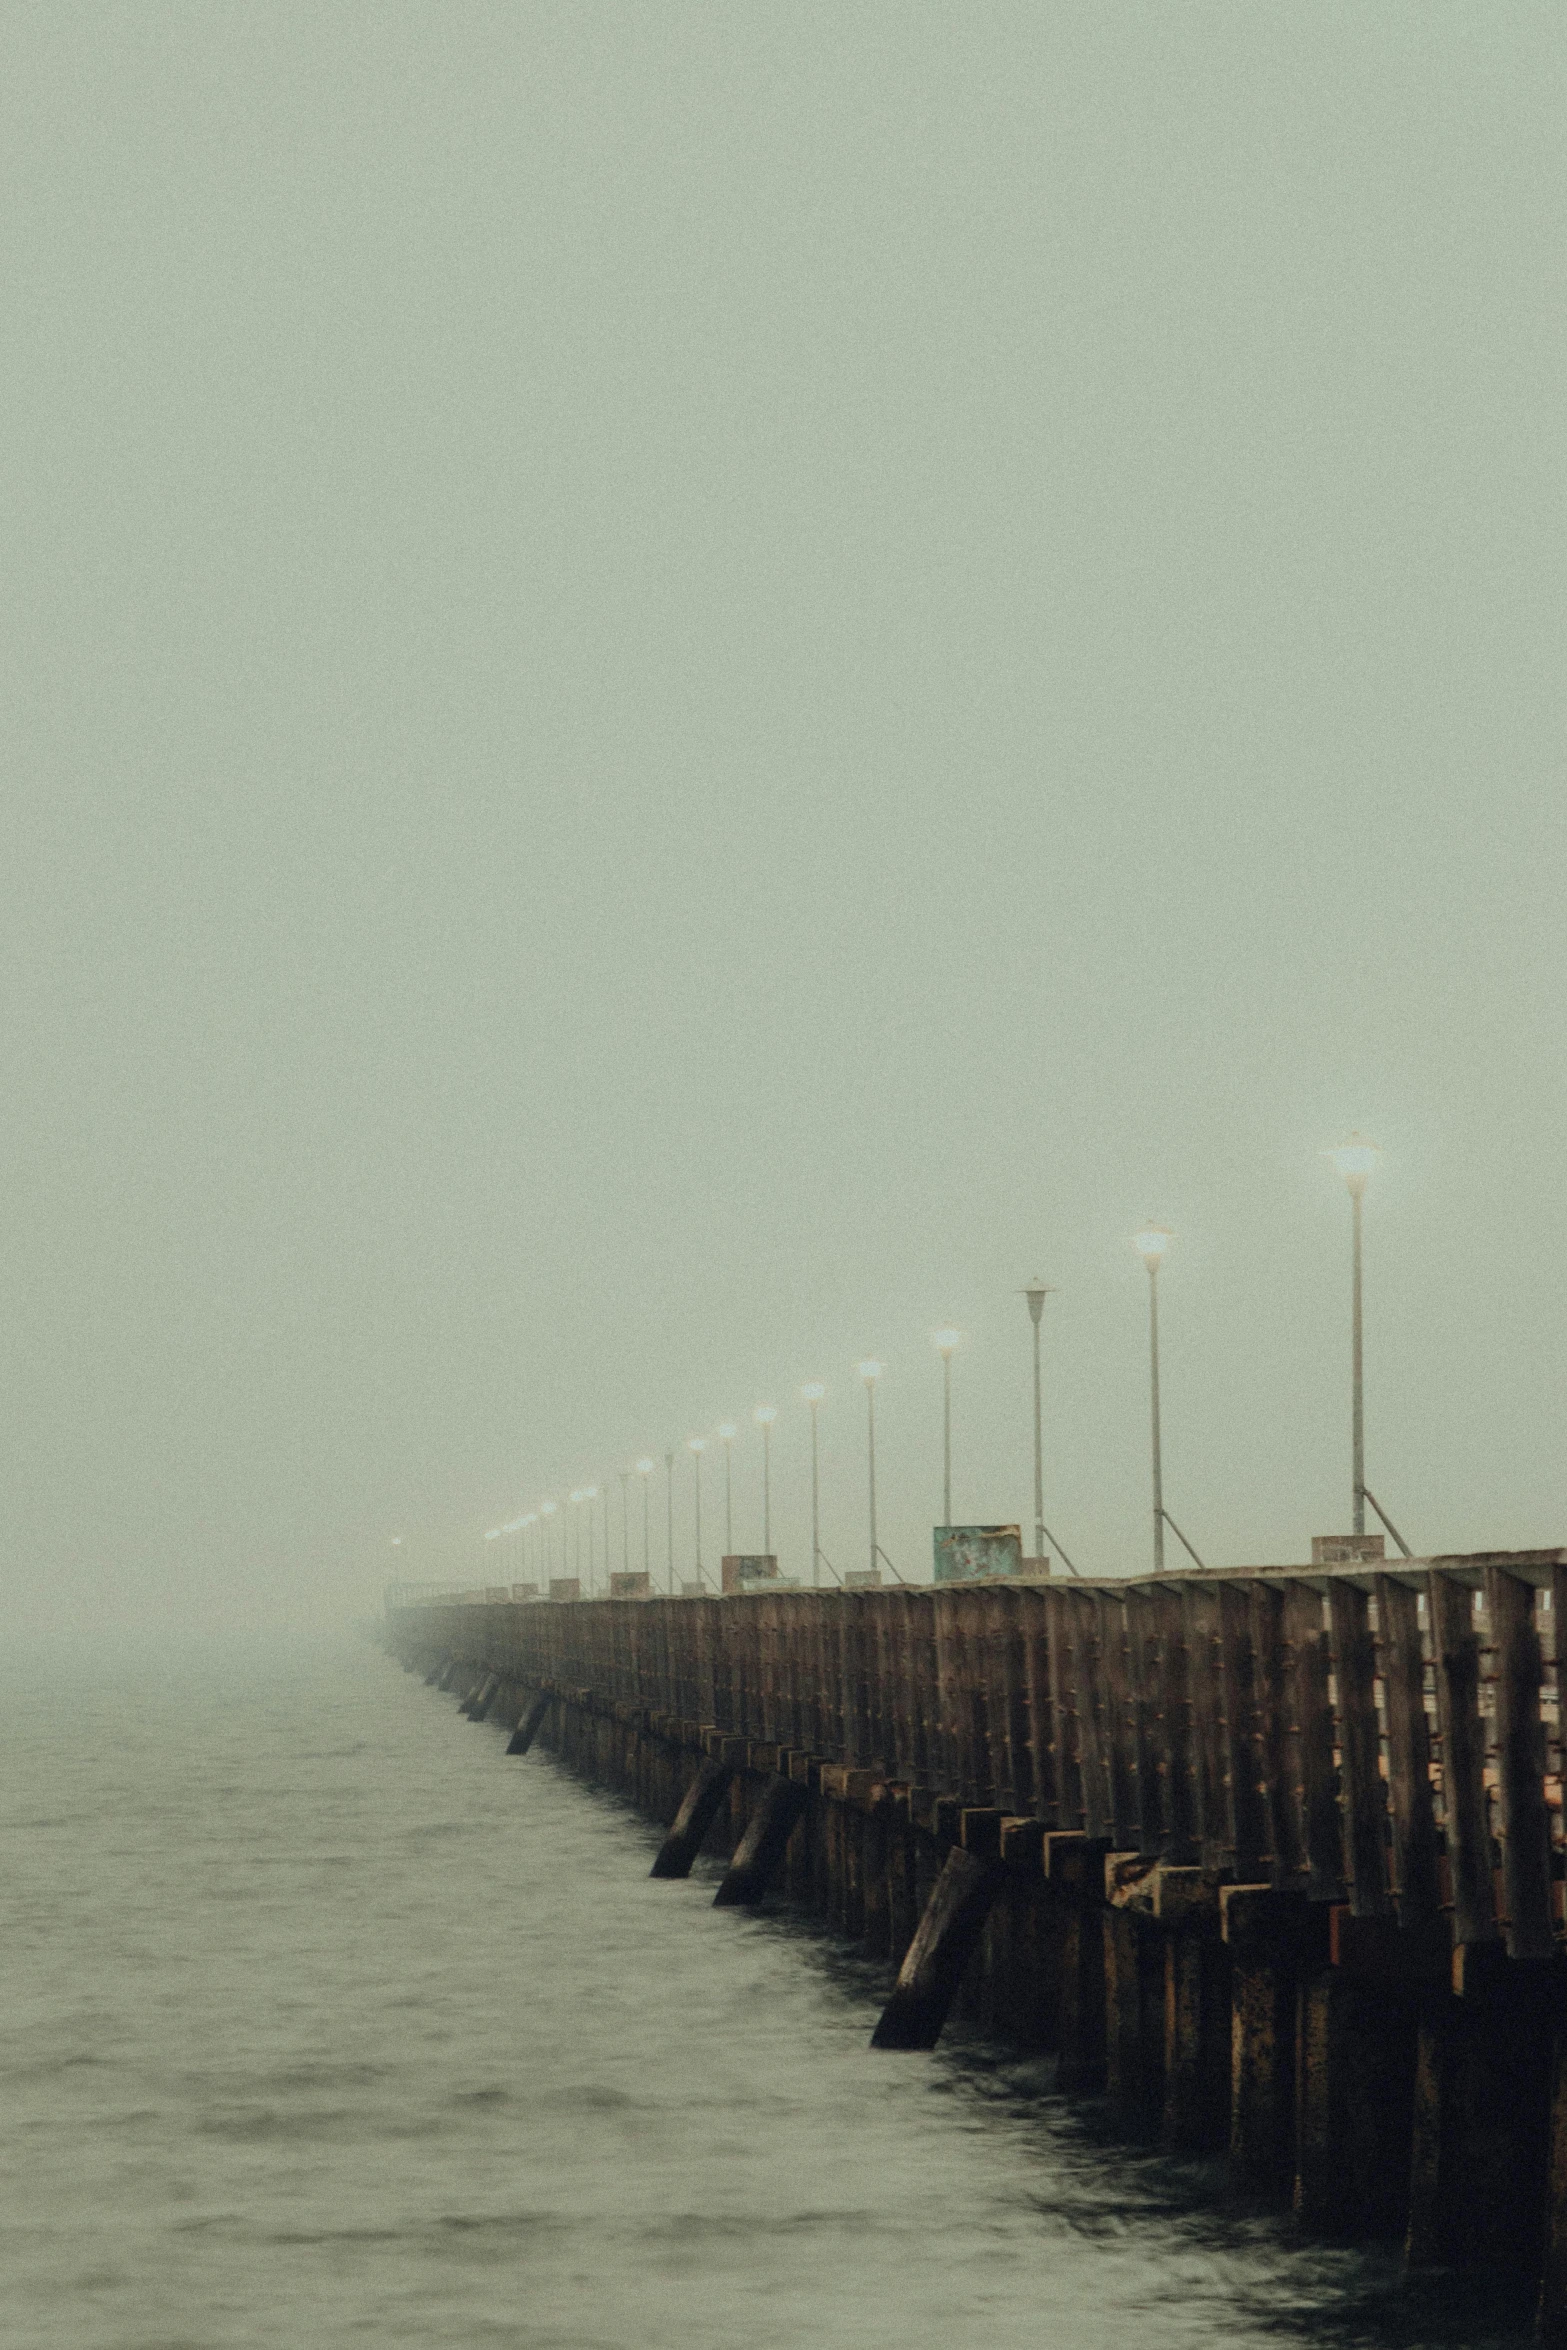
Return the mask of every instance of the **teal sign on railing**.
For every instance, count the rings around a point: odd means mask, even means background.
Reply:
[[[1017,1525],[935,1527],[933,1531],[934,1549],[934,1581],[939,1584],[1021,1576],[1022,1566],[1021,1533]]]

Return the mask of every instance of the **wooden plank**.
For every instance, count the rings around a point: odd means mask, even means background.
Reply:
[[[1286,1590],[1284,1619],[1288,1650],[1294,1762],[1292,1797],[1304,1842],[1311,1899],[1337,1902],[1343,1898],[1344,1854],[1334,1755],[1334,1729],[1329,1687],[1330,1654],[1321,1593],[1307,1584]]]
[[[1120,1850],[1137,1849],[1140,1831],[1137,1756],[1133,1730],[1126,1602],[1119,1593],[1102,1590],[1094,1596],[1098,1615],[1099,1673],[1104,1693],[1103,1732],[1107,1765],[1110,1833]]]
[[[1432,1787],[1429,1723],[1424,1700],[1424,1657],[1420,1631],[1418,1593],[1389,1576],[1378,1576],[1375,1587],[1381,1647],[1381,1671],[1386,1698],[1388,1747],[1388,1791],[1392,1828],[1391,1875],[1400,1924],[1406,1930],[1432,1927],[1440,1913],[1437,1835]]]
[[[1050,1615],[1046,1594],[1037,1587],[1020,1592],[1024,1676],[1028,1708],[1028,1731],[1033,1815],[1050,1828],[1059,1828],[1061,1815],[1054,1715],[1051,1702]]]
[[[988,1716],[992,1747],[992,1770],[995,1800],[1009,1817],[1024,1813],[1031,1797],[1031,1773],[1027,1742],[1027,1714],[1019,1591],[999,1583],[990,1592],[991,1628]]]
[[[1161,1757],[1163,1722],[1162,1662],[1156,1617],[1146,1593],[1129,1592],[1125,1601],[1127,1638],[1128,1722],[1133,1751],[1136,1782],[1137,1827],[1136,1847],[1144,1857],[1157,1857],[1161,1851],[1164,1831]]]
[[[1500,1933],[1494,1902],[1490,1829],[1484,1778],[1484,1727],[1479,1710],[1480,1659],[1471,1585],[1457,1577],[1433,1569],[1428,1576],[1428,1603],[1442,1750],[1442,1784],[1445,1833],[1453,1897],[1455,1938],[1462,1946],[1497,1940]]]
[[[1149,1605],[1157,1632],[1161,1664],[1162,1716],[1160,1744],[1162,1855],[1173,1866],[1194,1866],[1199,1852],[1190,1691],[1190,1660],[1181,1595],[1172,1585],[1156,1585],[1149,1594]]]
[[[1503,1892],[1508,1950],[1512,1958],[1528,1960],[1550,1958],[1554,1945],[1551,1909],[1549,1824],[1544,1795],[1545,1741],[1540,1701],[1544,1673],[1541,1645],[1534,1618],[1534,1595],[1530,1586],[1495,1565],[1485,1569],[1485,1596],[1496,1653],[1496,1719],[1499,1822],[1503,1853]]]
[[[1258,1882],[1268,1853],[1267,1827],[1263,1803],[1257,1739],[1256,1666],[1253,1652],[1251,1593],[1246,1584],[1221,1585],[1218,1594],[1225,1774],[1229,1785],[1229,1813],[1233,1831],[1233,1867],[1241,1882]]]
[[[1181,1586],[1180,1597],[1187,1654],[1188,1692],[1193,1733],[1193,1762],[1200,1864],[1208,1878],[1223,1875],[1233,1862],[1234,1826],[1224,1762],[1224,1727],[1221,1714],[1222,1671],[1219,1635],[1219,1593],[1214,1587],[1187,1582]]]
[[[1306,1871],[1305,1841],[1298,1808],[1289,1801],[1288,1676],[1283,1591],[1259,1579],[1251,1588],[1250,1601],[1254,1667],[1253,1688],[1256,1723],[1256,1761],[1266,1844],[1266,1865],[1263,1873],[1277,1889],[1296,1890]]]
[[[1369,1619],[1370,1598],[1364,1589],[1336,1581],[1329,1588],[1329,1619],[1336,1690],[1341,1793],[1352,1914],[1359,1917],[1384,1916],[1391,1910],[1386,1871],[1386,1793],[1379,1765],[1380,1740],[1375,1698],[1375,1652]]]
[[[1113,1840],[1104,1684],[1101,1666],[1100,1622],[1094,1594],[1073,1592],[1066,1595],[1073,1622],[1072,1636],[1084,1810],[1086,1832],[1091,1839]]]
[[[1075,1635],[1075,1612],[1064,1590],[1045,1593],[1048,1621],[1049,1701],[1053,1728],[1058,1812],[1063,1832],[1081,1831],[1084,1823],[1083,1777],[1080,1746],[1081,1726],[1077,1707]]]

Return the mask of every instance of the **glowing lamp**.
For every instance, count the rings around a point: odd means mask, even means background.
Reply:
[[[825,1387],[820,1383],[811,1382],[802,1386],[801,1393],[803,1399],[812,1404],[819,1403],[825,1396]]]
[[[933,1332],[933,1342],[937,1349],[944,1357],[948,1357],[954,1351],[960,1340],[960,1334],[956,1329],[943,1328]]]
[[[637,1473],[645,1477],[653,1472],[656,1463],[650,1458],[644,1457],[637,1460],[635,1465]]]
[[[1376,1147],[1368,1143],[1357,1134],[1353,1134],[1346,1142],[1326,1154],[1345,1181],[1351,1193],[1357,1196],[1362,1192],[1380,1154]]]
[[[703,1437],[695,1436],[687,1440],[689,1449],[694,1453],[700,1455],[706,1448],[707,1440]]]
[[[1151,1270],[1155,1271],[1166,1252],[1173,1236],[1170,1230],[1150,1223],[1133,1238],[1133,1245]]]
[[[879,1360],[865,1360],[856,1365],[858,1374],[867,1385],[873,1384],[880,1375],[884,1367]]]
[[[727,1443],[735,1438],[738,1433],[737,1425],[730,1423],[725,1423],[718,1426],[717,1433],[718,1437]]]
[[[778,1415],[776,1407],[764,1405],[756,1408],[753,1414],[754,1421],[765,1428],[771,1426],[776,1420]]]

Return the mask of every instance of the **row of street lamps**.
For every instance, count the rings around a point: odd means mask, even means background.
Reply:
[[[1362,1204],[1378,1152],[1357,1134],[1327,1155],[1347,1185],[1352,1207],[1351,1393],[1352,1519],[1354,1535],[1363,1536],[1368,1502],[1405,1557],[1409,1549],[1365,1482],[1362,1317]],[[1164,1503],[1160,1385],[1159,1272],[1174,1234],[1150,1221],[1133,1239],[1149,1276],[1150,1407],[1153,1565],[1157,1574],[1165,1569],[1165,1530],[1168,1526],[1198,1568],[1205,1563]],[[1034,1557],[1044,1557],[1046,1540],[1071,1575],[1080,1572],[1043,1520],[1043,1463],[1040,1337],[1044,1301],[1052,1291],[1036,1279],[1023,1290],[1032,1323],[1034,1451]],[[873,1581],[884,1563],[902,1581],[878,1539],[875,1396],[884,1365],[868,1358],[855,1366],[867,1399],[868,1564]],[[562,1576],[566,1567],[566,1520],[551,1498],[532,1511],[488,1532],[486,1541],[515,1533],[533,1537],[537,1570],[547,1576],[554,1562],[553,1520],[560,1516],[559,1553]],[[819,1586],[823,1566],[841,1582],[820,1541],[819,1411],[826,1387],[811,1381],[799,1390],[811,1417],[811,1582]],[[952,1525],[952,1358],[961,1341],[961,1332],[945,1326],[931,1334],[943,1366],[943,1523]],[[621,1471],[623,1568],[630,1565],[629,1479],[634,1473],[642,1480],[642,1567],[651,1578],[651,1482],[657,1463],[647,1455]],[[594,1505],[601,1502],[605,1587],[610,1569],[609,1498],[596,1484],[571,1491],[569,1506],[586,1505],[588,1572],[583,1588],[592,1589],[595,1555]],[[763,1437],[763,1555],[771,1555],[771,1436],[778,1409],[763,1403],[751,1415]],[[703,1584],[701,1465],[709,1440],[700,1434],[686,1440],[692,1458],[696,1581]],[[740,1429],[726,1421],[715,1431],[724,1448],[725,1549],[734,1554],[732,1447]],[[674,1591],[674,1471],[677,1449],[666,1450],[666,1580]],[[580,1582],[583,1518],[575,1521],[575,1561]]]

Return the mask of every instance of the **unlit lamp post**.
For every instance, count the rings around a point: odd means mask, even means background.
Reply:
[[[875,1431],[875,1387],[884,1366],[877,1360],[865,1360],[856,1367],[864,1384],[867,1398],[869,1533],[869,1565],[873,1583],[878,1569],[878,1554]]]
[[[701,1536],[701,1457],[706,1448],[706,1438],[696,1436],[688,1440],[688,1447],[694,1458],[694,1519],[696,1579],[699,1585],[703,1582]]]
[[[718,1426],[717,1433],[724,1446],[725,1486],[725,1555],[732,1555],[734,1550],[732,1512],[732,1443],[739,1430],[734,1423],[725,1423]]]
[[[635,1464],[636,1472],[642,1481],[643,1499],[643,1573],[650,1575],[650,1480],[655,1468],[655,1461],[650,1457],[641,1457]]]
[[[1368,1179],[1381,1152],[1357,1134],[1352,1134],[1346,1142],[1327,1154],[1346,1184],[1352,1205],[1352,1531],[1357,1537],[1365,1534],[1365,1506],[1367,1499],[1405,1557],[1410,1555],[1409,1549],[1365,1483],[1363,1356],[1362,1205]]]
[[[763,1499],[764,1505],[763,1556],[771,1556],[772,1550],[770,1528],[770,1447],[771,1429],[778,1416],[776,1407],[761,1405],[754,1410],[753,1418],[763,1431]]]
[[[676,1452],[671,1448],[665,1453],[666,1479],[666,1576],[669,1593],[673,1596],[675,1589],[675,1581],[673,1567],[673,1470]]]
[[[952,1328],[943,1328],[933,1333],[933,1341],[942,1358],[943,1368],[943,1525],[950,1528],[952,1524],[951,1455],[951,1360],[961,1334]]]
[[[821,1554],[819,1535],[819,1441],[818,1420],[819,1406],[825,1395],[825,1386],[814,1382],[802,1386],[801,1395],[810,1408],[811,1433],[812,1586],[818,1586]]]

